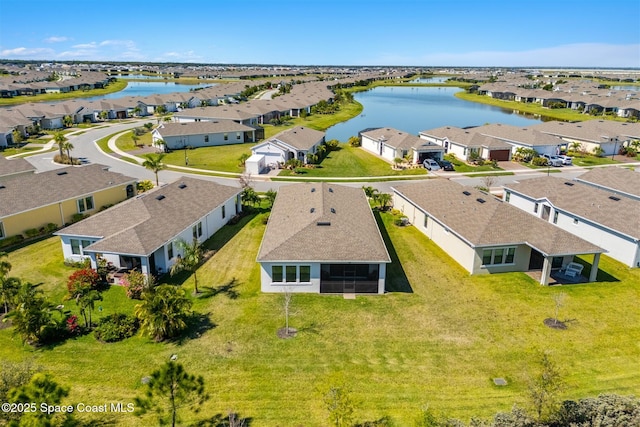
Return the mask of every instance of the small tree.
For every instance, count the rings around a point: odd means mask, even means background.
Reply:
[[[363,189],[367,198],[374,198],[374,197],[378,192],[379,191],[375,188],[371,186],[362,186]]]
[[[197,275],[197,270],[202,260],[203,250],[197,238],[194,238],[191,244],[187,243],[185,240],[181,239],[177,241],[177,245],[183,254],[178,256],[178,260],[172,267],[169,274],[173,275],[183,270],[192,273],[194,278],[194,294],[199,295]]]
[[[18,278],[8,277],[8,275],[11,270],[12,266],[10,262],[4,258],[8,258],[8,255],[4,252],[0,252],[0,299],[4,307],[4,312],[7,313],[12,306],[20,287],[20,281]]]
[[[269,189],[266,193],[265,195],[271,207],[272,207],[275,201],[277,194],[277,193],[275,190],[271,189]]]
[[[554,295],[553,298],[555,305],[554,323],[557,324],[558,322],[559,311],[560,309],[564,304],[564,302],[566,298],[566,293],[564,292],[559,292]]]
[[[391,201],[392,200],[392,196],[390,194],[386,193],[375,193],[373,196],[374,201],[378,204],[381,210],[385,210],[388,205]]]
[[[178,420],[178,409],[188,406],[192,411],[197,413],[203,403],[210,398],[205,392],[204,377],[188,374],[182,365],[173,361],[169,361],[152,373],[146,387],[145,396],[135,398],[136,415],[140,416],[152,410],[158,415],[161,425],[169,419],[172,427],[175,427]]]
[[[241,199],[243,203],[249,205],[254,206],[260,202],[260,198],[253,188],[249,187],[247,187],[242,191],[241,195]]]
[[[26,282],[21,285],[16,297],[16,307],[4,319],[11,319],[14,330],[14,334],[20,335],[23,341],[32,344],[38,344],[45,341],[50,341],[58,337],[58,335],[64,322],[62,318],[58,319],[54,318],[55,313],[61,314],[60,309],[55,306],[45,298],[41,290],[28,282]]]
[[[329,424],[335,427],[351,427],[353,423],[354,404],[350,390],[344,380],[340,379],[336,379],[329,383],[323,393],[323,401],[328,412],[328,420]]]
[[[24,426],[42,426],[65,425],[72,425],[71,419],[73,414],[42,411],[39,410],[42,404],[54,406],[59,405],[63,399],[69,395],[69,388],[62,386],[55,382],[50,374],[44,373],[37,373],[30,379],[29,383],[13,389],[9,391],[8,396],[11,403],[35,404],[38,410],[34,411],[27,411],[23,412],[17,425]]]
[[[545,352],[540,357],[539,361],[540,371],[531,381],[528,388],[528,394],[530,403],[535,414],[539,422],[544,421],[556,413],[559,405],[559,393],[564,389],[564,384],[559,371],[549,353]]]
[[[239,166],[244,167],[245,167],[246,163],[246,160],[249,159],[250,155],[248,153],[244,153],[239,157],[238,162],[239,160]]]
[[[352,147],[358,147],[361,145],[360,138],[356,136],[351,136],[348,140],[348,144]]]
[[[58,131],[54,133],[54,142],[58,145],[60,157],[62,158],[64,154],[63,153],[63,145],[67,140],[63,133],[60,131]]]

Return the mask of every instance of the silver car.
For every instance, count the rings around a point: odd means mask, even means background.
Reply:
[[[549,165],[559,167],[563,165],[563,161],[562,160],[559,156],[555,155],[553,155],[543,154],[542,157],[546,159]]]
[[[562,160],[563,165],[572,165],[572,157],[565,155],[556,156]]]

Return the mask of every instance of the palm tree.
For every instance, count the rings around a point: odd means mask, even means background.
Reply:
[[[63,156],[63,145],[67,140],[63,133],[60,131],[54,133],[54,142],[58,145],[60,157],[62,158]]]
[[[8,313],[9,309],[15,298],[20,287],[20,279],[12,277],[7,277],[12,267],[9,261],[1,259],[9,256],[4,252],[0,252],[0,299],[4,306],[4,313]]]
[[[197,269],[201,262],[203,253],[201,246],[195,237],[190,245],[185,240],[181,239],[177,241],[177,246],[181,249],[182,255],[178,257],[178,261],[171,267],[170,274],[173,275],[184,270],[193,273],[195,286],[194,287],[194,294],[199,295],[197,275]]]
[[[44,334],[51,331],[51,328],[57,328],[61,324],[52,317],[54,312],[62,312],[45,298],[42,291],[36,285],[26,282],[21,285],[16,298],[16,308],[6,316],[11,319],[15,334],[21,335],[23,342],[36,343],[42,338]]]
[[[66,151],[67,153],[67,157],[69,161],[69,164],[73,164],[72,158],[70,155],[70,151],[74,149],[74,147],[72,143],[67,140],[64,140],[66,141],[62,143],[62,149]]]
[[[154,172],[156,177],[156,186],[159,186],[158,173],[161,170],[165,169],[166,165],[162,161],[165,156],[164,152],[157,154],[148,154],[145,156],[146,160],[141,164],[146,168]]]
[[[191,314],[191,302],[186,296],[183,289],[170,285],[159,285],[144,291],[142,295],[142,302],[136,306],[135,313],[141,324],[141,332],[150,336],[156,341],[162,341],[165,339],[175,337],[187,327],[187,320]]]

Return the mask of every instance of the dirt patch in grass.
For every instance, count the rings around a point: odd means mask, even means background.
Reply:
[[[567,324],[564,322],[551,318],[547,318],[542,322],[548,327],[554,329],[563,330],[567,329]]]
[[[286,339],[293,338],[297,335],[298,330],[294,328],[289,327],[288,329],[284,327],[277,330],[277,336],[282,339]]]

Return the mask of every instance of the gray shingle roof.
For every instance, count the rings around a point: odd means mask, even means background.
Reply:
[[[325,134],[324,132],[300,126],[298,126],[282,132],[276,135],[272,138],[283,142],[293,147],[298,150],[308,150],[324,138]]]
[[[78,167],[68,167],[40,173],[20,176],[2,182],[4,188],[0,189],[0,218],[59,202],[71,199],[128,183],[135,183],[137,179],[117,173],[108,171],[107,167],[97,164]]]
[[[222,120],[211,121],[191,122],[166,123],[157,129],[158,133],[163,137],[210,134],[229,132],[243,132],[256,130],[254,128],[238,123],[232,120]]]
[[[133,255],[147,256],[215,209],[240,192],[238,188],[218,184],[214,182],[188,177],[182,177],[173,183],[133,198],[63,229],[56,234],[64,235],[97,237],[103,239],[88,247],[88,251],[117,253]],[[161,194],[165,198],[158,198]]]
[[[284,186],[279,189],[262,242],[257,259],[260,262],[269,261],[364,262],[390,262],[390,258],[366,197],[362,189],[324,183],[303,183]]]
[[[615,193],[586,185],[582,185],[560,178],[547,176],[538,178],[526,179],[519,183],[507,184],[505,188],[517,193],[525,195],[533,199],[546,199],[559,209],[577,216],[587,219],[636,238],[640,238],[640,201],[624,197],[616,197]],[[568,186],[564,183],[574,184]],[[610,196],[616,198],[611,200]]]
[[[474,247],[526,244],[549,256],[557,256],[569,254],[603,253],[603,249],[529,214],[490,195],[470,187],[466,187],[448,180],[438,179],[417,183],[394,185],[394,190],[403,196]]]
[[[7,178],[12,175],[17,174],[24,173],[30,171],[35,171],[36,169],[33,165],[26,160],[22,158],[7,159],[3,156],[0,156],[0,178]]]
[[[398,149],[408,150],[418,146],[423,145],[426,141],[422,140],[417,136],[392,128],[377,128],[361,133],[361,135],[366,136],[371,139],[376,140],[382,139],[386,145]]]
[[[577,181],[587,183],[624,195],[630,195],[640,199],[640,173],[632,170],[620,167],[602,167],[600,168],[595,168],[575,178]]]

